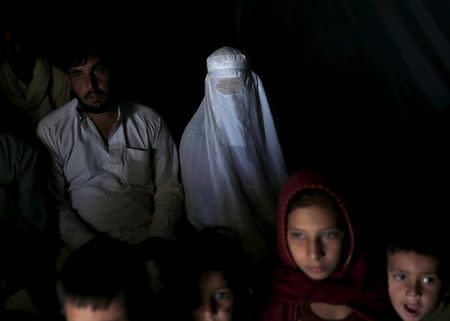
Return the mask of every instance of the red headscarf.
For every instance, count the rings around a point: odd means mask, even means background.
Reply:
[[[278,232],[277,236],[278,250],[281,262],[280,266],[276,269],[273,283],[273,298],[263,316],[262,320],[279,321],[277,320],[295,321],[296,308],[315,302],[349,306],[355,313],[368,320],[377,320],[374,316],[383,314],[385,301],[387,284],[382,284],[379,290],[368,288],[366,261],[360,250],[356,245],[355,235],[349,214],[341,200],[330,188],[323,178],[316,173],[307,171],[300,171],[291,175],[281,191],[278,210]],[[345,252],[347,257],[343,258],[342,263],[332,275],[324,280],[312,280],[298,268],[289,251],[286,236],[286,218],[288,205],[293,196],[304,189],[317,189],[325,192],[338,204],[347,225],[348,246]]]

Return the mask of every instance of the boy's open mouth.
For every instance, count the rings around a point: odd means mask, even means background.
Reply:
[[[418,304],[404,304],[404,309],[410,314],[414,315],[418,314],[420,307]]]

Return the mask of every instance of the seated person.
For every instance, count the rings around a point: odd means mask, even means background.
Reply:
[[[64,79],[64,72],[37,50],[39,38],[38,34],[29,31],[25,32],[21,31],[3,31],[0,40],[4,48],[4,53],[1,57],[0,66],[0,94],[2,101],[16,111],[10,114],[20,116],[22,118],[10,119],[14,126],[19,126],[26,131],[30,130],[33,135],[37,124],[41,119],[53,110],[61,106],[70,100],[70,86]]]
[[[147,274],[144,262],[131,246],[123,242],[100,237],[92,240],[73,252],[65,262],[60,272],[57,285],[58,296],[66,321],[130,321],[151,320],[150,314],[152,301]]]
[[[427,321],[450,320],[449,287],[448,250],[442,247],[442,242],[437,239],[445,234],[440,234],[435,225],[428,230],[421,220],[420,227],[415,227],[409,224],[408,229],[397,229],[394,235],[390,237],[387,248],[387,268],[389,296],[393,307],[398,316],[404,321]],[[427,230],[432,231],[429,235],[425,234]]]
[[[112,55],[106,44],[81,44],[77,47],[78,42],[73,39],[73,55],[67,58],[66,78],[76,97],[63,106],[53,111],[41,120],[37,128],[37,135],[51,156],[49,182],[59,221],[59,233],[64,244],[65,253],[72,251],[96,236],[104,235],[135,245],[150,244],[156,239],[175,240],[182,212],[183,191],[178,176],[179,161],[176,146],[165,122],[154,110],[141,104],[123,100],[116,82]]]

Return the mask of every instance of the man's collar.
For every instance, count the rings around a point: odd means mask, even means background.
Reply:
[[[77,110],[78,117],[80,121],[85,120],[88,115],[82,108],[79,103],[77,98],[76,112]],[[124,108],[120,106],[122,105],[120,102],[117,108],[118,110],[118,120],[122,118],[122,116],[124,113],[122,109]]]

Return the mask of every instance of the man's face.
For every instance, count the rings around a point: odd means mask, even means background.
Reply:
[[[388,255],[388,289],[391,302],[398,315],[405,321],[417,321],[421,320],[434,309],[437,304],[440,292],[441,282],[437,274],[438,266],[438,261],[435,257],[418,255],[412,252],[399,252]]]
[[[72,67],[69,70],[67,78],[74,93],[83,107],[87,107],[88,112],[102,111],[108,105],[111,94],[111,88],[110,71],[108,67],[104,65],[103,60],[99,57],[92,57],[87,60],[85,64],[80,66]]]
[[[87,306],[79,307],[71,303],[65,303],[64,308],[65,316],[67,321],[129,321],[126,315],[126,311],[124,306],[122,300],[116,298],[106,309],[98,308],[94,310],[92,306]]]

